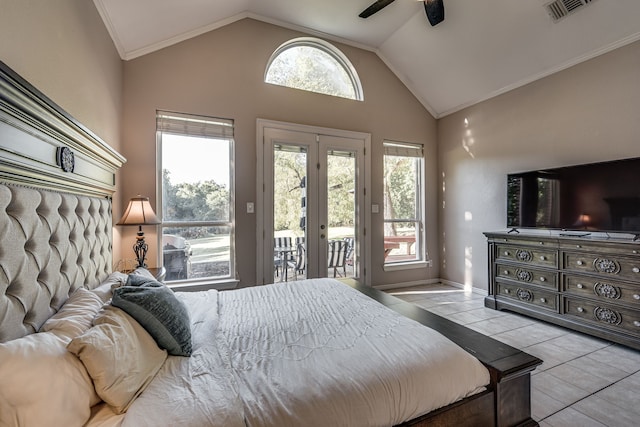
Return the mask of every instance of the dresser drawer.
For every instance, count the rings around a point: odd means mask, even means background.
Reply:
[[[612,305],[600,304],[581,299],[569,297],[563,297],[565,316],[573,317],[585,322],[605,328],[640,336],[640,312],[633,310],[622,308]]]
[[[556,312],[558,311],[558,295],[552,292],[542,290],[535,288],[509,283],[501,282],[497,282],[497,295],[516,300],[524,304],[546,309]]]
[[[500,261],[506,260],[553,268],[557,268],[558,264],[558,252],[555,250],[545,250],[535,247],[517,246],[498,244],[496,247],[496,259]]]
[[[590,298],[599,300],[603,303],[610,302],[627,305],[631,308],[636,309],[640,309],[640,285],[636,285],[609,280],[605,278],[601,278],[590,276],[584,276],[565,274],[562,281],[562,290],[568,294]]]
[[[550,238],[547,236],[529,236],[525,237],[517,234],[506,234],[508,235],[500,234],[502,235],[488,236],[489,240],[495,242],[496,244],[505,243],[520,246],[530,246],[543,247],[558,248],[558,242],[556,238]]]
[[[502,264],[498,263],[496,266],[496,277],[529,284],[533,284],[549,288],[554,291],[559,290],[558,281],[558,273],[554,271],[532,268],[528,266],[522,266],[507,264]]]
[[[621,280],[626,279],[636,281],[640,281],[640,259],[625,258],[614,255],[616,254],[606,255],[601,254],[597,255],[587,253],[583,253],[563,252],[563,264],[562,266],[564,270],[582,272],[591,274],[596,273],[600,275]]]
[[[586,241],[576,241],[572,242],[561,242],[560,249],[569,252],[585,252],[601,254],[612,254],[620,256],[640,258],[640,242],[613,243],[605,241],[592,242]]]

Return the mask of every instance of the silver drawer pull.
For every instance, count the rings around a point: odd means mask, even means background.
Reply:
[[[639,327],[640,327],[640,321],[637,321],[637,320],[633,322],[634,326]]]
[[[538,279],[542,282],[545,282],[546,281],[546,277],[540,277],[540,279]]]
[[[540,300],[542,303],[546,303],[547,302],[546,298],[542,297],[544,298],[540,298]]]
[[[632,253],[634,254],[638,254],[638,250],[633,250]]]
[[[539,242],[540,245],[544,245],[544,242],[542,241]]]
[[[578,307],[577,310],[579,313],[583,313],[585,311],[584,308],[580,307]]]
[[[546,259],[546,257],[544,256],[540,256],[540,260],[543,261],[547,260]]]
[[[635,300],[640,300],[640,294],[634,294],[633,297]]]
[[[579,266],[581,266],[585,263],[581,260],[579,260],[575,263]]]
[[[583,247],[580,245],[576,245],[576,249],[577,248],[579,249]]]
[[[504,254],[505,256],[509,256],[511,254],[507,251],[505,251]]]
[[[640,273],[640,268],[636,267],[635,267],[631,269],[633,270],[632,271],[635,273]]]
[[[510,290],[508,289],[506,289],[504,290],[505,294],[509,294],[510,292]]]
[[[576,286],[577,288],[582,289],[584,288],[584,285],[580,283],[579,282]]]
[[[503,274],[505,275],[509,275],[509,271],[508,270],[504,270]]]

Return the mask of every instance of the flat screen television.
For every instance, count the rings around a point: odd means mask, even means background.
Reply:
[[[628,159],[508,174],[507,179],[507,220],[509,228],[542,228],[589,232],[593,231],[616,232],[640,234],[640,158]]]

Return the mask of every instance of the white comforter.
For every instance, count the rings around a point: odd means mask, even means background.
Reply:
[[[193,327],[193,355],[189,358],[170,356],[155,378],[124,416],[114,416],[107,406],[97,407],[91,425],[154,426],[387,426],[397,424],[451,403],[479,391],[489,383],[489,373],[479,361],[438,333],[394,312],[347,286],[332,279],[314,279],[222,292],[177,293],[189,308]]]

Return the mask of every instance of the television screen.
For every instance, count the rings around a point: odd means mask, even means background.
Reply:
[[[629,159],[509,174],[507,178],[507,226],[514,228],[545,228],[570,230],[625,232],[640,234],[640,158]]]

